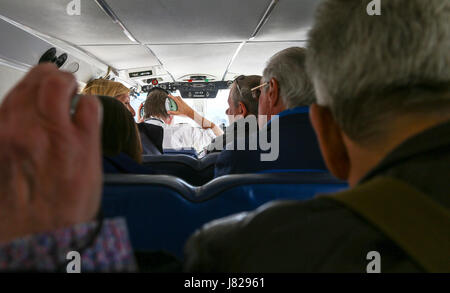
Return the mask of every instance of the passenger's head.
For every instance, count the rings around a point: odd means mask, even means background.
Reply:
[[[236,119],[244,118],[249,115],[258,115],[258,99],[253,97],[251,89],[258,86],[262,77],[257,75],[253,75],[247,76],[241,75],[232,83],[229,94],[228,101],[229,108],[225,111],[228,116],[230,123],[233,123]]]
[[[129,93],[130,95],[130,90],[125,86],[119,82],[115,82],[110,80],[102,79],[96,79],[89,82],[83,90],[81,94],[88,95],[99,95],[113,97],[119,100],[131,113],[134,117],[136,114],[133,108],[131,107]]]
[[[316,89],[317,103],[311,109],[311,118],[320,142],[322,152],[329,167],[338,177],[349,179],[352,185],[391,150],[406,139],[423,130],[446,120],[450,119],[450,98],[449,93],[450,71],[450,1],[397,0],[381,1],[381,16],[369,16],[367,12],[369,0],[326,0],[318,7],[314,28],[310,31],[309,40],[307,68]],[[362,155],[369,152],[370,156]]]
[[[123,105],[123,104],[116,99],[110,97],[98,96],[101,102],[103,107],[102,141],[102,146],[103,154],[107,156],[115,156],[121,153],[125,153],[126,154],[140,164],[142,160],[142,147],[137,127],[131,114]]]
[[[165,107],[165,103],[168,96],[167,92],[161,89],[153,89],[148,95],[144,104],[144,119],[148,119],[152,117],[158,118],[164,121],[165,123],[169,124],[173,121],[173,116],[167,113],[167,111]]]
[[[261,84],[267,83],[268,84],[260,89],[259,106],[258,114],[263,118],[262,114],[268,116],[277,114],[284,110],[302,106],[309,106],[315,101],[315,97],[312,84],[306,72],[305,64],[306,58],[306,49],[298,47],[292,47],[281,51],[271,57],[263,73],[263,77],[261,80]]]

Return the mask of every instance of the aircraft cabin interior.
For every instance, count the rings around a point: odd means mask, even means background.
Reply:
[[[442,217],[433,227],[447,235],[431,232],[433,238],[420,249],[411,245],[414,233],[397,234],[396,226],[378,219],[396,219],[396,204],[364,204],[343,195],[341,200],[330,200],[331,194],[347,192],[381,174],[403,179],[396,171],[382,173],[396,162],[395,151],[384,161],[375,156],[381,148],[364,153],[365,144],[352,144],[354,136],[338,129],[340,121],[328,127],[318,120],[330,104],[316,100],[316,79],[295,83],[292,90],[284,89],[306,74],[305,65],[318,64],[314,77],[330,81],[317,71],[343,69],[352,83],[352,73],[363,81],[370,80],[368,68],[376,68],[366,57],[365,71],[354,64],[350,68],[346,58],[358,58],[367,53],[364,48],[353,54],[337,54],[339,61],[326,67],[320,59],[332,42],[314,35],[316,11],[321,2],[344,2],[336,0],[41,0],[0,0],[0,105],[12,102],[13,89],[34,68],[50,63],[75,77],[78,88],[69,110],[73,122],[86,96],[97,96],[103,112],[100,136],[102,152],[101,192],[95,219],[105,226],[118,217],[124,221],[134,259],[141,271],[156,272],[179,272],[184,270],[203,272],[301,272],[305,271],[380,272],[377,266],[369,267],[368,263],[381,255],[382,265],[395,271],[449,271],[448,205],[435,213],[435,203],[448,204],[448,192],[439,176],[432,180],[436,187],[417,187],[422,192],[431,192],[437,202],[415,205],[403,212],[413,214],[414,207],[426,206],[428,213]],[[288,253],[302,233],[312,233],[315,219],[321,217],[332,231],[333,216],[347,218],[355,215],[371,224],[348,224],[342,235],[317,236],[321,243],[342,239],[335,251],[355,262],[351,247],[359,245],[368,251],[358,252],[361,264],[332,266],[340,259],[318,262],[313,241],[299,258],[306,262],[305,268],[292,264]],[[378,17],[394,17],[388,12],[403,0],[381,1],[381,16],[376,16],[379,1],[364,0],[363,8],[369,22]],[[443,83],[419,88],[437,95],[448,95],[448,70],[441,69]],[[304,103],[275,99],[303,91],[312,97]],[[443,262],[420,253],[436,244],[438,252],[448,249]],[[354,16],[356,4],[348,9],[349,17],[338,11],[335,15],[343,29]],[[356,177],[355,165],[372,153],[371,168],[361,167],[366,176]],[[437,170],[448,171],[448,150],[444,159],[439,159],[442,148],[434,154]],[[252,256],[270,250],[276,251],[272,260],[252,262]],[[390,53],[373,54],[374,59],[397,54],[400,41],[387,49]],[[443,3],[434,10],[447,14],[450,9],[448,0],[435,0]],[[343,38],[335,43],[336,49],[354,46]],[[235,242],[227,253],[219,243],[225,239]],[[443,126],[440,134],[417,139],[417,144],[446,134]],[[363,115],[342,113],[337,119],[356,119]],[[317,206],[330,212],[326,217],[313,212],[317,200]],[[439,46],[449,46],[448,26]],[[396,266],[388,266],[397,256],[406,262]],[[400,170],[412,178],[417,178],[408,166]],[[344,236],[361,230],[370,231],[362,236]],[[317,31],[331,22],[317,20]],[[441,59],[443,65],[450,65],[448,52]],[[380,44],[392,37],[387,29],[385,38],[380,36]],[[329,37],[340,32],[335,23]],[[388,182],[379,186],[405,188]],[[6,165],[0,166],[1,175],[9,170]],[[366,32],[376,32],[378,26],[372,25]],[[114,85],[117,92],[106,91],[106,87]],[[443,113],[433,121],[445,122]],[[288,51],[290,61],[280,61]],[[381,213],[372,216],[369,206]],[[355,45],[366,43],[356,36]],[[313,51],[316,59],[304,59]],[[120,146],[112,145],[114,139],[121,140]],[[330,141],[338,143],[335,148],[327,146]],[[387,69],[381,75],[398,73]],[[354,90],[341,93],[353,93],[360,89],[356,84]],[[283,232],[284,226],[297,232]],[[335,164],[336,159],[351,163]],[[419,1],[412,0],[411,11]],[[294,220],[307,209],[302,219]],[[407,86],[415,86],[412,77]],[[91,149],[85,148],[86,160]],[[201,263],[210,259],[214,265]],[[233,235],[229,230],[241,229]],[[403,42],[412,42],[406,35]],[[417,229],[428,230],[418,224]],[[304,73],[296,74],[299,67]],[[348,207],[345,212],[337,208]],[[410,184],[421,180],[411,179]]]

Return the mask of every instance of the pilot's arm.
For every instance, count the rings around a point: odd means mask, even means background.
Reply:
[[[178,107],[178,111],[168,111],[168,114],[173,115],[181,115],[186,116],[193,120],[198,124],[204,129],[211,129],[213,132],[215,136],[219,136],[223,134],[223,132],[221,128],[205,118],[201,115],[195,111],[188,105],[185,103],[181,97],[169,95],[169,97],[173,99],[176,103]]]

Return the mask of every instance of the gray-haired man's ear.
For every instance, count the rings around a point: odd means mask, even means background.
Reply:
[[[338,178],[344,180],[348,180],[350,169],[350,160],[347,151],[347,149],[342,136],[342,132],[333,117],[332,113],[327,107],[323,107],[313,103],[310,108],[310,119],[318,139],[323,158],[330,172]]]
[[[269,86],[268,94],[269,102],[272,109],[277,107],[278,105],[279,107],[279,103],[282,103],[279,93],[279,85],[277,80],[273,78],[271,78],[269,82],[270,88]]]

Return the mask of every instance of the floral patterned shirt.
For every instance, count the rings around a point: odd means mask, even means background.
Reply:
[[[28,271],[51,272],[66,272],[67,267],[74,258],[72,256],[68,257],[68,252],[75,251],[80,254],[80,272],[133,272],[137,270],[135,261],[128,235],[126,224],[124,219],[105,219],[101,225],[97,222],[91,222],[60,230],[28,236],[8,243],[0,243],[0,271]]]

